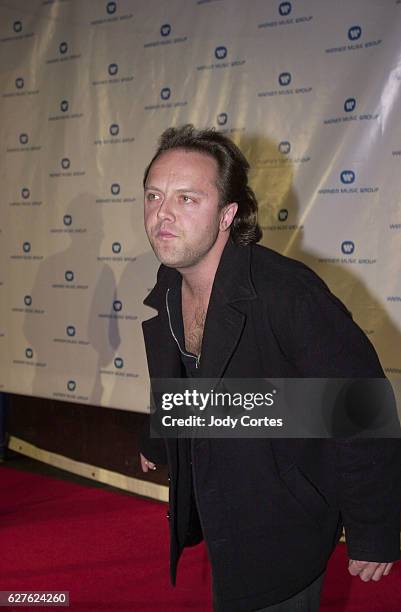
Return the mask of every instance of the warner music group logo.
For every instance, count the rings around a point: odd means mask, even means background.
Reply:
[[[0,39],[0,43],[6,43],[6,42],[29,38],[35,35],[33,31],[25,32],[25,23],[19,19],[12,22],[9,22],[8,29],[9,34],[1,38]]]
[[[24,186],[22,187],[20,192],[21,200],[16,200],[9,203],[9,206],[16,207],[37,207],[42,205],[42,201],[31,198],[31,192],[29,188]]]
[[[126,262],[132,262],[136,261],[136,257],[123,254],[123,247],[120,241],[114,241],[111,245],[109,255],[99,256],[97,258],[98,261],[107,262],[105,261]]]
[[[87,227],[75,227],[72,215],[67,213],[63,215],[62,221],[63,225],[62,226],[50,228],[49,232],[52,234],[83,234],[87,232]]]
[[[220,113],[217,117],[217,122],[218,126],[224,126],[227,124],[228,118],[228,114],[224,112],[222,113]]]
[[[112,62],[107,65],[107,72],[108,78],[106,75],[106,69],[104,72],[104,77],[96,80],[91,81],[93,86],[106,85],[112,85],[124,83],[129,83],[134,80],[134,76],[131,74],[121,74],[120,64]]]
[[[18,143],[20,146],[7,147],[6,151],[7,153],[30,152],[35,152],[41,150],[41,145],[31,143],[30,135],[26,132],[21,132],[17,137]]]
[[[159,98],[160,96],[160,102],[155,104],[151,104],[144,107],[146,111],[152,110],[169,109],[187,106],[188,102],[185,100],[176,100],[173,91],[169,86],[165,86],[160,89]]]
[[[21,302],[19,306],[12,307],[12,312],[17,312],[26,314],[30,314],[41,315],[45,314],[45,310],[40,308],[34,307],[32,296],[30,294],[26,294],[23,299],[23,305]]]
[[[45,362],[35,361],[35,355],[34,350],[30,347],[26,347],[24,351],[24,358],[17,359],[13,359],[12,362],[15,365],[26,365],[40,368],[47,367],[47,364]]]
[[[279,88],[260,92],[256,95],[259,97],[271,97],[289,95],[304,94],[309,94],[312,90],[312,86],[302,86],[299,84],[294,87],[293,84],[293,74],[287,71],[285,71],[278,74],[277,79],[277,84]]]
[[[357,257],[357,246],[352,239],[347,238],[342,240],[338,246],[338,248],[340,255],[339,257],[330,257],[320,258],[317,260],[321,263],[347,264],[368,265],[373,265],[377,263],[377,259],[373,258],[365,257]]]
[[[241,59],[237,57],[234,59],[230,59],[230,53],[228,48],[224,45],[219,45],[214,48],[213,56],[216,61],[210,64],[204,64],[196,67],[198,71],[232,68],[242,66],[246,63],[246,59]]]
[[[281,166],[289,166],[304,163],[311,161],[310,155],[305,155],[299,156],[295,154],[289,155],[293,153],[291,144],[287,139],[282,141],[277,144],[277,156],[272,155],[269,157],[257,159],[253,165],[254,169],[262,169],[266,167]]]
[[[17,260],[31,261],[32,260],[39,261],[44,259],[43,255],[36,254],[32,254],[32,246],[30,241],[26,240],[20,245],[20,251],[16,254],[10,255],[10,259]]]
[[[76,338],[77,334],[77,330],[75,326],[69,323],[65,328],[64,335],[53,339],[53,342],[58,343],[63,343],[76,345],[83,346],[87,346],[91,343],[87,340]]]
[[[339,53],[349,51],[353,51],[377,46],[382,43],[382,39],[375,39],[363,42],[363,32],[362,27],[358,24],[353,24],[348,27],[346,34],[346,39],[349,41],[340,45],[327,48],[325,50],[326,53]]]
[[[48,121],[54,121],[74,119],[79,119],[83,117],[85,113],[79,112],[69,112],[74,109],[72,105],[68,99],[60,99],[58,106],[58,113],[55,114],[48,117]]]
[[[95,140],[93,145],[107,145],[112,144],[110,145],[118,144],[131,143],[135,141],[135,136],[122,135],[120,125],[117,123],[113,123],[109,125],[108,131],[110,136],[102,139],[100,138]]]
[[[114,1],[104,2],[104,9],[103,13],[104,17],[92,20],[90,23],[91,26],[95,26],[103,24],[120,22],[129,20],[133,18],[133,13],[128,13],[120,14],[120,8],[119,6],[120,2]]]
[[[187,42],[188,38],[187,36],[170,36],[174,32],[170,23],[163,23],[160,27],[159,34],[160,38],[155,40],[144,43],[144,48],[152,48],[161,46],[172,45],[180,43]]]
[[[81,53],[71,53],[70,48],[68,41],[63,40],[59,43],[57,51],[57,55],[54,56],[46,60],[46,64],[54,64],[74,60],[81,58]]]
[[[10,91],[4,92],[2,95],[3,98],[7,98],[20,97],[26,96],[35,95],[39,93],[39,89],[32,89],[28,87],[25,80],[23,76],[17,76],[14,81],[14,88]]]
[[[139,376],[137,373],[131,372],[127,370],[127,365],[124,357],[120,356],[116,356],[113,361],[111,369],[100,369],[99,372],[101,374],[129,378],[138,378]]]
[[[69,269],[65,270],[63,275],[65,280],[63,282],[60,277],[59,282],[56,282],[51,285],[52,289],[57,289],[80,290],[87,290],[89,286],[81,282],[76,282],[74,270]]]
[[[75,400],[80,402],[84,402],[89,401],[89,397],[84,395],[75,393],[78,387],[78,382],[74,379],[69,379],[65,384],[65,391],[54,391],[52,395],[59,399],[67,398],[69,400]]]
[[[125,312],[125,308],[121,300],[115,299],[112,304],[111,312],[103,313],[98,313],[98,317],[102,319],[114,319],[135,320],[139,319],[137,315],[130,314]]]
[[[313,18],[313,15],[303,15],[293,16],[293,2],[283,1],[279,3],[277,11],[278,16],[274,19],[270,19],[259,24],[258,23],[258,28],[272,28],[291,25],[304,23],[311,22]]]
[[[356,194],[365,194],[365,195],[378,193],[379,189],[379,186],[364,185],[362,186],[357,184],[357,177],[355,171],[351,169],[343,169],[339,175],[339,183],[343,186],[336,186],[319,189],[317,194],[324,195],[333,195]]]
[[[292,231],[296,230],[298,231],[304,229],[304,225],[291,222],[290,215],[290,211],[286,208],[280,208],[276,213],[275,223],[264,224],[262,220],[261,225],[262,229],[272,231]]]
[[[330,117],[323,120],[324,125],[343,123],[355,121],[365,121],[376,120],[380,117],[380,113],[368,113],[364,112],[358,113],[358,102],[356,98],[352,97],[347,97],[344,102],[342,110],[344,114],[339,115],[334,117]]]
[[[219,128],[219,131],[224,134],[240,132],[245,131],[245,127],[234,127],[229,124],[229,116],[227,112],[222,112],[217,115],[216,119],[216,123]]]
[[[341,243],[341,249],[342,253],[346,255],[350,255],[354,253],[355,250],[355,246],[354,242],[349,240],[346,240]]]
[[[127,203],[134,203],[136,200],[136,198],[131,196],[126,196],[124,197],[120,196],[121,190],[122,192],[121,185],[117,182],[113,182],[110,186],[110,196],[106,197],[100,197],[95,199],[96,203],[101,204]]]
[[[86,174],[86,170],[81,170],[71,167],[71,159],[67,157],[62,157],[59,162],[59,169],[48,173],[50,178],[71,177],[80,177]]]

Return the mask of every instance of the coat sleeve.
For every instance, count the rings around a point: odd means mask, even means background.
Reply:
[[[151,436],[150,425],[150,415],[147,415],[141,428],[139,434],[139,438],[138,442],[139,450],[146,458],[156,464],[165,465],[168,463],[167,457],[166,446],[164,439],[153,437]],[[151,392],[150,397],[151,407],[153,400],[153,395]]]
[[[369,439],[336,438],[327,442],[334,445],[335,468],[334,472],[337,476],[337,494],[346,536],[349,557],[358,560],[381,562],[389,562],[400,558],[401,472],[401,439],[396,437]],[[290,301],[292,313],[287,311],[287,320],[292,323],[281,329],[283,340],[287,353],[302,377],[331,378],[385,378],[377,355],[371,343],[360,328],[353,322],[352,317],[346,308],[311,271],[309,284],[300,283]],[[399,437],[399,428],[393,434]]]

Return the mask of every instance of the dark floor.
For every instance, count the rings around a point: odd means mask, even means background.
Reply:
[[[0,461],[0,471],[3,466],[21,471],[28,472],[50,476],[59,479],[77,483],[86,486],[91,486],[97,488],[101,488],[119,493],[141,498],[142,496],[90,479],[85,478],[69,472],[30,458],[24,455],[6,448],[5,455]]]

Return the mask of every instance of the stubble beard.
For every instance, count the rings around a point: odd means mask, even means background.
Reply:
[[[152,237],[149,237],[150,244],[157,258],[163,265],[177,269],[192,267],[201,261],[214,245],[217,239],[219,233],[218,229],[210,228],[210,232],[214,231],[209,239],[200,244],[194,245],[189,245],[181,242],[175,245],[165,245],[169,247],[164,250],[162,244],[158,244],[158,241]],[[181,240],[181,238],[171,240]]]

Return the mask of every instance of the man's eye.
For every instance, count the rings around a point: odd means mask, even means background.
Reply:
[[[152,193],[148,193],[146,196],[146,198],[148,201],[152,201],[156,199],[157,198],[156,194]]]
[[[184,202],[184,203],[188,203],[193,202],[192,198],[186,195],[184,195],[183,194],[182,199]]]

